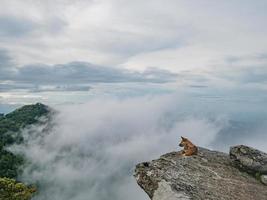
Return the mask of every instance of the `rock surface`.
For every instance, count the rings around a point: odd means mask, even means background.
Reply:
[[[230,148],[230,157],[234,164],[241,169],[250,173],[254,173],[267,174],[267,154],[263,152],[253,148],[243,145],[238,145],[240,146],[235,146]]]
[[[140,186],[149,196],[153,200],[224,200],[262,200],[267,199],[267,187],[254,177],[245,172],[241,171],[235,167],[233,165],[228,154],[209,150],[200,147],[198,155],[187,157],[183,157],[180,152],[173,152],[163,155],[159,159],[139,164],[136,167],[134,176]]]
[[[261,177],[260,178],[262,183],[266,185],[267,185],[267,175],[261,175]]]

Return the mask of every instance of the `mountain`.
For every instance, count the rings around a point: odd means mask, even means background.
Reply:
[[[33,124],[39,123],[42,117],[48,117],[50,112],[49,107],[45,105],[40,103],[36,103],[36,104],[24,106],[6,115],[0,113],[0,200],[30,200],[32,196],[36,191],[35,186],[28,186],[24,184],[17,181],[16,178],[20,172],[19,170],[22,166],[25,160],[20,155],[16,155],[11,152],[7,150],[7,147],[15,143],[23,143],[23,136],[20,131],[22,129]]]
[[[249,147],[241,145],[241,146],[232,147],[229,155],[225,153],[199,148],[199,152],[198,155],[186,157],[181,156],[181,152],[173,152],[163,155],[158,159],[138,164],[136,167],[134,175],[139,185],[148,195],[153,200],[226,200],[260,200],[267,199],[267,186],[263,184],[266,177],[262,172],[266,174],[267,160],[267,155],[264,153]],[[259,179],[263,180],[261,183]],[[248,171],[245,169],[251,169]]]
[[[38,122],[41,116],[42,117],[48,116],[50,109],[45,105],[40,103],[36,103],[36,104],[24,106],[10,113],[5,115],[1,115],[0,120],[0,177],[16,178],[19,172],[18,171],[19,167],[23,164],[23,159],[20,155],[15,155],[7,150],[6,151],[6,147],[15,143],[23,142],[23,137],[20,133],[20,130],[25,127]]]

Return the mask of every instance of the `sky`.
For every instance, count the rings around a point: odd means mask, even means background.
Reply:
[[[0,113],[7,113],[20,106],[38,102],[45,103],[58,112],[53,118],[51,130],[41,126],[27,127],[23,132],[27,143],[9,148],[13,151],[21,153],[28,158],[29,162],[20,178],[23,182],[40,184],[39,193],[34,199],[41,200],[49,198],[48,194],[59,200],[73,199],[78,200],[90,199],[105,200],[112,199],[147,199],[146,195],[137,185],[132,176],[135,164],[139,162],[154,159],[164,153],[177,150],[178,139],[182,135],[188,137],[199,146],[227,152],[231,145],[246,144],[266,152],[267,106],[267,25],[267,1],[261,0],[211,1],[165,0],[105,0],[0,0]]]
[[[171,0],[167,2],[162,0],[145,1],[137,0],[132,2],[119,0],[78,0],[74,1],[62,0],[45,1],[37,0],[16,1],[2,0],[0,10],[0,99],[4,112],[4,105],[29,103],[36,101],[54,102],[53,96],[62,91],[73,92],[89,91],[95,85],[111,83],[121,83],[151,84],[160,87],[176,89],[181,86],[190,85],[225,87],[246,87],[260,89],[265,93],[267,72],[266,68],[267,56],[267,42],[266,38],[267,30],[265,23],[267,18],[266,9],[267,5],[266,1],[257,0],[252,2],[246,0],[224,1],[216,2],[205,0],[200,2],[192,1]]]

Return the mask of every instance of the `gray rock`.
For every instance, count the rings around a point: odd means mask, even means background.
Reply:
[[[258,173],[263,174],[267,174],[267,154],[263,152],[253,148],[246,146],[242,145],[238,145],[230,148],[230,157],[235,166],[236,166],[241,169],[248,172],[249,173],[254,173],[252,174]]]
[[[181,156],[181,152],[173,152],[166,154],[155,160],[139,164],[136,167],[134,175],[139,185],[148,195],[153,200],[253,200],[260,200],[267,199],[267,188],[259,181],[247,173],[241,171],[232,165],[228,154],[208,150],[200,147],[198,155],[187,157]]]
[[[260,181],[266,185],[267,185],[267,175],[261,175],[260,179],[262,180]]]

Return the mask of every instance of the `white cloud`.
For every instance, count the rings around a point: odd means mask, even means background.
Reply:
[[[197,2],[181,1],[164,1],[160,0],[144,1],[139,0],[134,2],[117,0],[103,1],[34,1],[28,0],[26,1],[3,1],[0,11],[2,17],[12,17],[13,21],[16,19],[34,22],[35,27],[21,38],[17,38],[15,44],[6,37],[0,39],[1,46],[10,50],[21,65],[39,62],[49,64],[65,63],[77,60],[91,62],[95,64],[118,66],[143,70],[150,66],[158,66],[178,72],[185,69],[190,70],[212,68],[212,64],[221,64],[226,56],[243,56],[266,52],[266,27],[264,23],[267,17],[264,9],[265,1],[251,2],[247,1],[223,2],[216,3],[208,1]]]
[[[64,69],[69,67],[65,64],[79,61],[92,63],[97,66],[112,66],[123,73],[125,69],[142,72],[151,67],[164,69],[186,76],[186,80],[178,80],[179,84],[183,83],[194,84],[200,79],[206,79],[207,85],[214,85],[222,87],[234,87],[248,80],[245,70],[252,71],[256,68],[265,74],[266,59],[262,59],[259,55],[266,55],[267,50],[266,27],[264,23],[267,17],[264,7],[266,3],[262,1],[252,2],[247,1],[223,2],[216,3],[209,1],[195,2],[171,0],[167,2],[162,0],[144,1],[138,0],[133,2],[118,0],[105,1],[101,0],[93,1],[34,1],[30,0],[24,1],[7,1],[3,0],[0,10],[0,25],[4,34],[0,35],[0,46],[9,52],[11,58],[22,70],[31,64],[32,72],[37,71],[41,63],[48,69],[52,66],[57,66],[61,63]],[[253,87],[266,88],[265,84],[257,83],[255,79],[265,79],[265,76],[256,76],[252,72],[254,81]],[[5,69],[5,76],[12,71]],[[189,81],[189,76],[195,78]],[[33,77],[30,72],[26,70]]]
[[[113,67],[96,65],[86,62],[77,62],[79,61],[63,64],[52,65],[42,64],[34,64],[22,66],[16,66],[16,64],[13,60],[8,51],[0,48],[0,91],[11,92],[15,90],[28,90],[29,92],[58,91],[88,91],[88,84],[103,83],[156,83],[161,84],[171,82],[175,82],[178,76],[179,75],[166,70],[155,68],[148,68],[142,72],[135,70],[121,69]]]
[[[71,200],[96,199],[100,200],[115,199],[119,200],[126,199],[147,199],[146,195],[137,185],[132,177],[135,164],[155,158],[164,153],[177,150],[181,135],[187,136],[198,145],[208,147],[217,135],[224,123],[212,121],[191,116],[183,117],[175,115],[178,108],[179,96],[167,96],[147,98],[134,98],[125,100],[97,99],[84,104],[58,107],[59,113],[54,117],[52,129],[44,130],[42,126],[34,126],[24,130],[24,135],[28,136],[27,145],[14,146],[12,150],[22,153],[31,161],[20,178],[25,182],[36,182],[40,184],[40,192],[34,199],[43,200],[52,197],[59,200]]]

